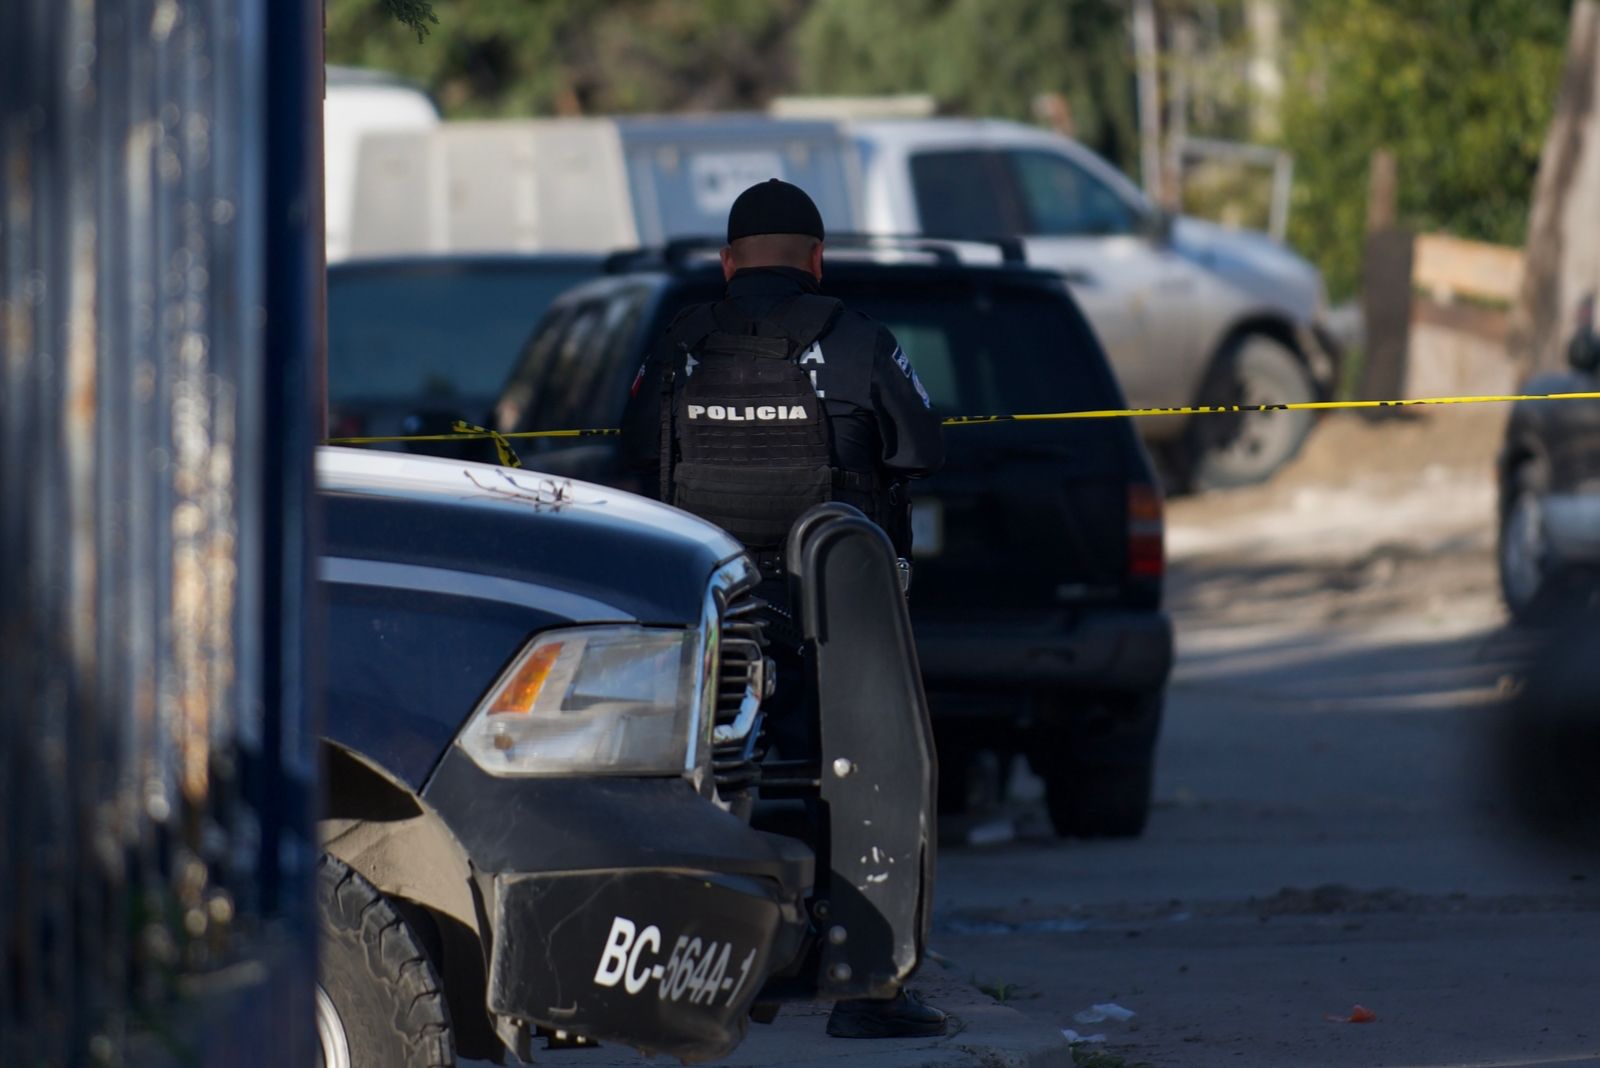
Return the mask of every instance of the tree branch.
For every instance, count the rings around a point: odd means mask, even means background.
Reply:
[[[379,4],[385,12],[416,32],[419,43],[425,39],[430,29],[430,24],[438,24],[438,19],[433,10],[430,0],[379,0]]]

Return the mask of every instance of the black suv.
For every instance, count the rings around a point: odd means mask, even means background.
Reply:
[[[948,463],[936,476],[914,485],[915,575],[910,608],[941,751],[941,800],[948,811],[964,800],[969,761],[954,757],[985,749],[1026,753],[1046,784],[1051,818],[1060,834],[1129,836],[1141,833],[1149,810],[1153,753],[1172,654],[1171,623],[1162,608],[1163,548],[1162,499],[1150,461],[1128,419],[987,423],[946,428]],[[1027,268],[1015,243],[979,249],[930,240],[833,239],[829,243],[822,290],[889,326],[908,353],[937,408],[947,417],[1123,408],[1123,397],[1102,349],[1059,274]],[[705,243],[681,242],[660,251],[614,255],[604,276],[570,290],[553,303],[533,333],[495,408],[494,425],[500,432],[616,426],[640,362],[680,307],[722,296],[723,278]],[[531,466],[650,493],[653,479],[622,471],[614,437],[519,441]],[[986,267],[962,262],[976,250],[998,261]]]

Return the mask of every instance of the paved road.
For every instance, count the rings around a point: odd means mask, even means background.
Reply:
[[[1395,529],[1361,521],[1296,554],[1270,535],[1274,522],[1304,522],[1304,499],[1251,520],[1197,515],[1204,528],[1174,531],[1181,552],[1173,586],[1181,649],[1159,755],[1156,810],[1146,837],[1134,842],[1055,842],[1026,795],[1010,809],[1018,841],[942,853],[935,946],[961,972],[1006,992],[1010,1004],[1055,1026],[1106,1035],[1103,1065],[1535,1065],[1600,1061],[1600,860],[1561,858],[1530,851],[1503,818],[1486,739],[1518,649],[1495,603],[1485,495],[1463,508],[1462,488],[1440,475],[1436,522],[1410,515]],[[1135,1010],[1132,1020],[1077,1023],[1073,1014],[1104,1001]],[[1358,1003],[1377,1013],[1371,1024],[1329,1022]]]

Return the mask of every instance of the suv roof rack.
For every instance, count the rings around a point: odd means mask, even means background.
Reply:
[[[895,235],[854,232],[828,234],[825,244],[837,248],[868,250],[901,250],[929,254],[944,265],[960,265],[961,259],[956,246],[963,244],[990,245],[1000,252],[1002,263],[1008,265],[1023,265],[1027,263],[1025,244],[1016,237],[946,237],[922,235]],[[683,267],[694,254],[719,251],[726,243],[721,237],[707,235],[674,238],[662,246],[621,250],[607,255],[601,269],[606,273],[621,273],[648,264],[658,264],[669,269]]]
[[[616,251],[607,256],[602,263],[602,270],[606,273],[620,273],[644,265],[657,264],[670,268],[682,267],[692,254],[716,252],[727,243],[719,237],[708,236],[680,237],[672,239],[662,246],[648,246]]]
[[[955,247],[962,244],[976,244],[992,246],[1000,252],[1003,264],[1026,265],[1027,259],[1025,245],[1018,237],[961,237],[934,235],[915,235],[844,232],[828,235],[826,243],[837,247],[871,249],[901,249],[928,253],[947,263],[960,263],[960,258]]]

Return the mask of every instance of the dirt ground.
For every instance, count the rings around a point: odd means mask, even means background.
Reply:
[[[1344,413],[1324,420],[1295,462],[1264,486],[1173,500],[1168,513],[1169,603],[1179,622],[1180,647],[1187,653],[1255,640],[1258,628],[1327,629],[1326,639],[1353,628],[1363,635],[1392,631],[1397,637],[1483,629],[1503,622],[1493,555],[1497,520],[1494,465],[1507,412],[1498,406],[1424,411],[1410,417],[1377,421]]]
[[[1021,1011],[1102,1041],[1076,1048],[1098,1065],[1549,1065],[1599,1061],[1600,858],[1541,853],[1508,818],[1492,738],[1501,700],[1515,682],[1523,637],[1507,629],[1495,579],[1493,462],[1505,411],[1445,409],[1385,423],[1340,416],[1324,421],[1297,462],[1266,486],[1175,501],[1169,505],[1170,600],[1180,645],[1157,760],[1156,805],[1147,835],[1133,842],[1059,842],[1046,833],[1034,785],[1023,776],[1006,833],[987,848],[946,849],[941,859],[936,947],[958,968],[1001,990]],[[1095,1020],[1092,1006],[1113,1001],[1136,1016]],[[1339,1023],[1360,1003],[1377,1016],[1367,1024]]]

